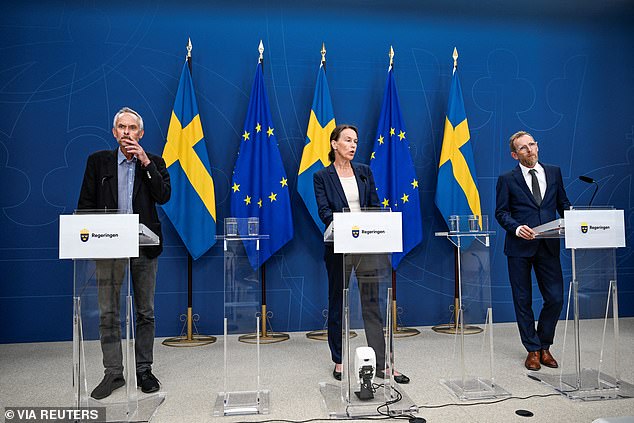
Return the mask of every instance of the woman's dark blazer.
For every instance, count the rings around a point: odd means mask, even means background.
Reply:
[[[333,212],[342,212],[344,208],[349,207],[343,188],[333,164],[316,172],[313,177],[314,187],[319,216],[323,223],[327,226],[333,221]],[[376,189],[374,178],[369,166],[362,164],[357,164],[351,163],[352,167],[359,191],[360,204],[361,208],[370,207],[379,207],[380,205]]]

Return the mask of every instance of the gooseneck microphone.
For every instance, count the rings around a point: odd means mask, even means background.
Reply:
[[[366,190],[367,184],[367,177],[364,175],[360,175],[360,179],[363,184],[363,194],[362,192],[364,199],[365,197]]]
[[[578,179],[586,183],[593,184],[595,185],[595,189],[593,194],[587,207],[591,206],[594,199],[597,193],[599,188],[598,183],[592,178],[584,175],[580,175]]]

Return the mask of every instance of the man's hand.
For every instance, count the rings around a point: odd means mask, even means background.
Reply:
[[[527,240],[530,240],[535,239],[536,234],[533,229],[532,229],[526,225],[521,225],[516,232],[517,236]]]
[[[149,158],[142,147],[137,140],[135,140],[131,137],[124,137],[122,140],[123,146],[126,152],[129,154],[137,157],[137,161],[138,159],[144,168],[151,162]]]

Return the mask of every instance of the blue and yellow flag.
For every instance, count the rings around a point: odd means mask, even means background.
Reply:
[[[406,254],[422,241],[422,224],[419,195],[419,186],[409,149],[409,142],[406,135],[406,131],[401,112],[392,66],[389,67],[382,107],[373,150],[371,154],[370,165],[375,181],[379,200],[384,207],[390,207],[393,212],[402,212],[403,230],[403,252],[392,254],[392,265],[395,270]]]
[[[255,76],[238,156],[234,170],[231,191],[231,215],[238,218],[259,217],[259,233],[270,237],[260,241],[259,261],[255,251],[248,249],[253,243],[247,243],[247,252],[251,264],[255,267],[264,262],[293,237],[293,226],[288,183],[278,147],[263,78],[262,64],[258,63]]]
[[[446,116],[442,148],[440,157],[435,202],[448,226],[449,215],[474,215],[481,216],[481,207],[479,191],[477,186],[475,168],[470,136],[461,88],[456,69],[454,69],[449,96],[448,109]]]
[[[330,135],[336,124],[323,62],[319,68],[312,106],[310,113],[306,139],[298,174],[297,189],[313,219],[315,223],[323,234],[325,226],[319,217],[314,191],[313,176],[315,172],[326,167],[330,164],[328,157],[330,149]]]
[[[216,229],[216,213],[214,183],[193,85],[187,61],[183,67],[169,126],[166,144],[162,155],[170,175],[172,190],[171,199],[162,207],[178,232],[193,259],[198,259],[215,243]]]

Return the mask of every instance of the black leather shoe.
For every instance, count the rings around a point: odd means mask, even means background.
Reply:
[[[99,400],[108,397],[116,389],[121,387],[125,385],[125,381],[122,374],[106,374],[100,383],[94,389],[91,393],[91,397]]]
[[[160,382],[152,373],[149,369],[141,373],[137,373],[137,386],[140,387],[143,393],[152,393],[158,391],[160,388]]]
[[[407,384],[410,382],[410,378],[403,374],[398,375],[394,376],[394,381],[400,384]]]
[[[341,381],[342,379],[342,372],[337,371],[335,366],[335,369],[333,369],[333,376],[336,380]]]
[[[403,384],[407,384],[410,382],[410,378],[403,374],[398,374],[400,375],[395,375],[393,378],[396,383]],[[377,370],[376,373],[376,377],[383,379],[385,379],[385,374],[382,370]]]

